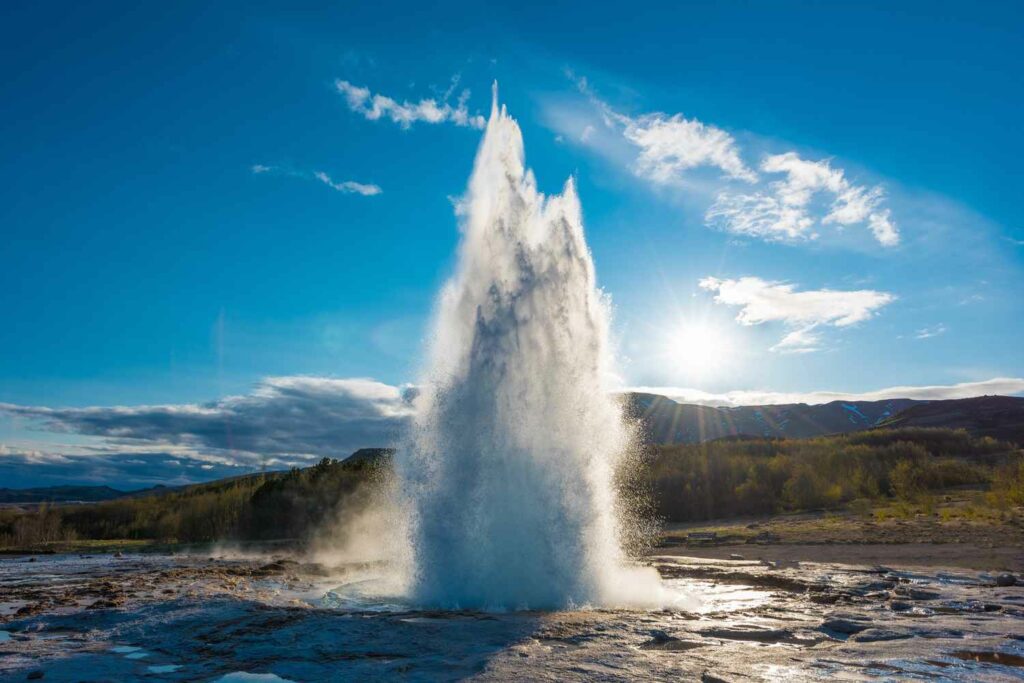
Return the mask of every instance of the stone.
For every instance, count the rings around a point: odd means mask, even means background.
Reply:
[[[727,680],[714,675],[706,671],[702,673],[701,679],[701,683],[729,683]]]
[[[670,635],[664,631],[659,629],[654,629],[650,631],[652,638],[639,646],[644,649],[652,649],[668,651],[683,651],[704,646],[704,643],[689,641],[685,641]]]
[[[995,586],[1000,587],[1010,587],[1016,585],[1017,581],[1016,577],[1012,574],[1004,573],[996,576],[994,580]]]
[[[900,586],[893,591],[899,596],[913,600],[933,600],[941,597],[939,592],[912,587]]]
[[[743,560],[745,559],[743,555],[735,553],[731,553],[729,556],[730,561],[731,560]]]
[[[669,635],[664,631],[659,629],[655,629],[650,632],[653,642],[658,643],[664,643],[674,639]]]
[[[878,642],[907,639],[913,637],[909,633],[877,628],[869,628],[851,637],[852,640],[859,642]]]
[[[862,623],[847,619],[839,618],[826,619],[822,624],[820,628],[837,633],[850,635],[862,632],[869,628],[868,624]]]

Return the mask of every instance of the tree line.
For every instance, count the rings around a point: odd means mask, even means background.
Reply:
[[[634,470],[622,479],[644,501],[643,514],[667,521],[693,521],[790,511],[837,508],[857,501],[891,499],[909,500],[938,491],[967,486],[986,489],[1002,506],[1024,506],[1024,456],[1018,446],[986,437],[976,439],[963,430],[906,428],[879,430],[805,439],[781,439],[730,437],[700,444],[650,446],[642,457],[629,460]],[[389,478],[388,460],[347,462],[326,458],[309,468],[247,476],[153,494],[83,505],[43,505],[33,509],[0,509],[0,547],[22,547],[80,539],[111,540],[130,539],[188,543],[233,540],[308,540],[324,526],[364,509]]]

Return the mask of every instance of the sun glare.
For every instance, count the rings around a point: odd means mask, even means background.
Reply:
[[[666,353],[676,370],[697,376],[708,376],[721,369],[730,356],[732,349],[732,342],[721,330],[706,324],[695,323],[681,325],[668,336]]]

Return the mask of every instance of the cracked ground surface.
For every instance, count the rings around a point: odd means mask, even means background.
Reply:
[[[215,680],[244,672],[264,675],[264,680],[615,680],[796,681],[827,680],[1024,680],[1024,586],[996,586],[996,576],[963,569],[919,569],[658,556],[649,558],[670,588],[699,600],[680,610],[587,609],[556,612],[450,612],[417,610],[367,589],[379,567],[329,567],[282,558],[149,555],[59,555],[0,559],[0,680],[21,680],[42,675],[44,681]]]

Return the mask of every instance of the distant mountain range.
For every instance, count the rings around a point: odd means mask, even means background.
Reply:
[[[793,404],[727,407],[716,407],[679,403],[661,395],[641,393],[627,394],[628,413],[643,420],[645,440],[651,443],[694,443],[726,437],[743,436],[778,438],[802,438],[851,432],[874,427],[900,427],[915,426],[963,428],[978,436],[991,436],[1024,444],[1024,398],[995,396],[936,401],[897,399],[874,401],[835,401],[819,405]]]
[[[963,399],[928,401],[897,399],[874,401],[836,401],[820,405],[793,404],[728,407],[717,407],[680,403],[661,395],[645,393],[626,394],[627,414],[642,420],[645,440],[650,443],[694,443],[728,437],[804,438],[852,432],[869,428],[930,427],[965,429],[976,436],[988,436],[1024,445],[1024,397],[988,396]],[[183,488],[157,486],[150,489],[126,492],[106,486],[56,486],[26,489],[0,488],[0,505],[36,504],[45,502],[86,503],[157,494]],[[363,448],[344,460],[353,463],[375,462],[389,458],[393,450],[381,448]]]
[[[0,488],[0,503],[12,504],[23,503],[66,502],[100,502],[125,496],[126,492],[106,486],[69,486],[58,486],[20,489]]]
[[[645,440],[652,443],[694,443],[726,437],[737,436],[802,438],[855,431],[876,426],[920,402],[909,399],[893,399],[877,401],[836,401],[820,405],[793,404],[726,407],[717,407],[680,403],[661,395],[642,393],[627,394],[627,409],[630,415],[643,419]]]
[[[144,489],[129,491],[123,491],[103,485],[92,486],[88,485],[61,485],[61,486],[26,488],[22,489],[0,488],[0,505],[34,504],[47,503],[92,503],[118,499],[154,495],[182,488],[159,485]]]

